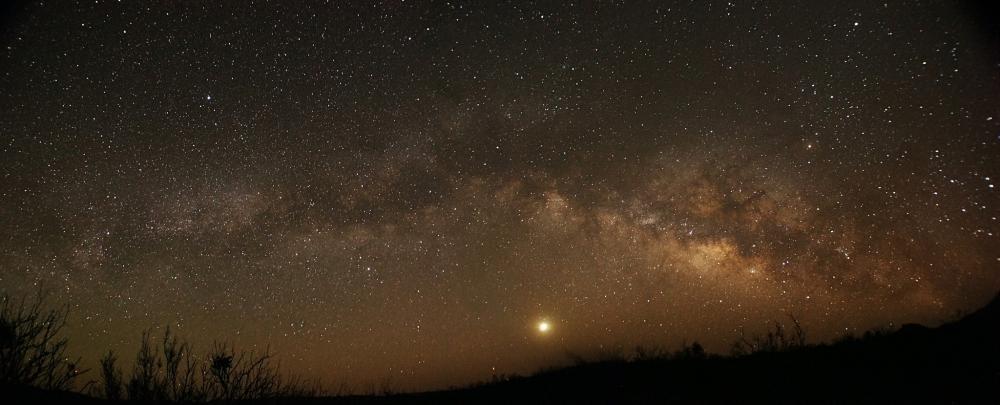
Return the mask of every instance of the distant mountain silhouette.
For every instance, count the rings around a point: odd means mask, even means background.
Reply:
[[[627,360],[623,357],[541,372],[529,377],[513,377],[454,390],[383,396],[359,396],[270,399],[251,403],[333,404],[384,404],[407,403],[425,404],[460,403],[889,403],[1000,403],[1000,297],[1000,293],[987,306],[956,321],[933,328],[908,323],[896,331],[871,331],[859,337],[845,337],[828,344],[800,346],[733,357],[707,355],[693,346],[673,354]],[[96,403],[104,401],[76,394],[7,387],[2,396],[17,403]]]

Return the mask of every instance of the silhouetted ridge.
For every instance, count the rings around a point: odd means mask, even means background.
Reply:
[[[637,348],[634,355],[618,352],[591,362],[578,358],[575,366],[543,371],[529,377],[501,376],[490,382],[446,391],[380,396],[314,397],[271,397],[262,402],[236,400],[230,403],[291,403],[295,404],[396,403],[454,404],[461,403],[885,403],[1000,403],[1000,303],[1000,293],[985,306],[956,321],[932,328],[916,324],[905,324],[897,331],[873,330],[859,336],[845,336],[827,344],[809,345],[776,323],[773,331],[763,336],[742,337],[742,349],[729,356],[707,354],[697,342],[673,352]],[[5,399],[55,401],[63,403],[87,403],[101,400],[76,394],[10,386],[3,390]]]
[[[995,327],[1000,323],[1000,293],[998,293],[992,300],[983,307],[964,317],[958,322],[965,323],[970,323],[987,325]]]
[[[683,350],[670,355],[640,360],[623,358],[583,364],[463,390],[405,396],[399,400],[423,402],[529,402],[644,403],[648,402],[715,403],[743,402],[792,403],[812,402],[833,403],[1000,403],[1000,330],[1000,297],[999,293],[985,306],[956,321],[932,328],[917,324],[905,324],[898,331],[874,330],[859,336],[844,336],[833,343],[816,345],[779,345],[779,350],[764,350],[733,357],[705,355],[685,356]]]

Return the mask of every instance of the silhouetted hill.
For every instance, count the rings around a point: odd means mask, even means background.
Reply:
[[[426,404],[461,403],[886,403],[1000,403],[1000,299],[1000,294],[986,306],[956,321],[933,328],[908,323],[896,331],[871,331],[860,337],[845,337],[829,344],[800,346],[733,357],[707,355],[695,349],[641,360],[619,358],[541,372],[529,377],[515,377],[455,390],[385,396],[366,396],[299,398],[257,401],[251,403],[337,404],[388,404],[403,403]],[[93,403],[102,401],[72,393],[58,393],[24,388],[4,389],[5,397],[19,403]]]
[[[586,364],[467,389],[374,399],[370,402],[451,403],[481,402],[487,403],[532,402],[599,403],[650,402],[715,403],[750,402],[773,403],[1000,403],[1000,298],[999,294],[987,306],[957,321],[933,328],[910,324],[894,332],[870,332],[860,337],[846,337],[830,344],[800,347],[785,351],[757,353],[740,357],[666,358],[637,361],[608,361]]]

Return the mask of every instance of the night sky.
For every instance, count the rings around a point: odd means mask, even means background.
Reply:
[[[322,379],[330,387],[390,383],[398,389],[430,389],[567,363],[567,352],[585,354],[642,344],[673,349],[697,339],[713,352],[726,352],[741,331],[764,331],[768,321],[797,316],[813,343],[875,327],[920,322],[933,325],[980,306],[1000,289],[1000,37],[987,10],[954,2],[754,2],[307,2],[55,1],[5,7],[0,47],[0,291],[17,296],[49,288],[55,303],[70,304],[70,352],[93,364],[109,347],[132,359],[142,330],[171,328],[204,352],[214,340],[228,340],[244,348],[271,347],[287,370]]]

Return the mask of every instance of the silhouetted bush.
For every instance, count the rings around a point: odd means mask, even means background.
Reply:
[[[926,399],[936,402],[997,403],[996,380],[1000,355],[995,342],[1000,340],[1000,295],[990,305],[954,323],[932,328],[909,324],[896,331],[877,328],[858,337],[847,335],[831,344],[807,345],[804,331],[794,317],[789,328],[775,321],[765,333],[742,338],[733,344],[733,357],[709,355],[699,343],[684,344],[676,351],[636,347],[633,354],[624,354],[620,346],[602,346],[587,359],[569,353],[576,366],[546,369],[528,377],[494,375],[490,381],[448,391],[396,395],[395,381],[386,378],[380,387],[372,383],[368,392],[373,398],[352,397],[320,399],[334,403],[386,403],[414,401],[421,403],[454,403],[487,402],[666,403],[691,399],[710,403],[736,398],[772,398],[779,394],[799,398],[829,398],[847,403],[856,398],[876,399],[880,402],[916,402],[909,399]],[[229,344],[217,343],[203,356],[195,355],[191,346],[167,329],[160,343],[145,331],[127,379],[118,364],[118,357],[110,351],[100,359],[100,380],[91,392],[112,400],[130,400],[153,403],[179,402],[184,403],[311,403],[300,398],[317,395],[318,385],[282,375],[269,352],[239,351]],[[77,394],[46,390],[67,389],[78,372],[74,362],[63,361],[66,341],[55,337],[65,321],[65,311],[44,311],[40,301],[13,303],[4,297],[0,320],[3,400],[13,403],[43,402],[92,403],[93,399]],[[340,395],[353,394],[351,387],[341,386]],[[16,358],[48,360],[16,362]]]
[[[632,359],[634,361],[638,361],[663,360],[669,358],[670,354],[669,351],[660,347],[646,347],[638,344],[634,349]]]
[[[66,351],[67,339],[59,336],[61,330],[66,324],[67,309],[46,309],[44,293],[39,292],[32,300],[15,300],[6,295],[0,296],[0,357],[0,384],[28,386],[51,390],[67,390],[71,388],[74,381],[83,371],[78,368],[79,359],[72,361],[67,358]]]
[[[164,369],[165,375],[164,384],[167,388],[163,391],[176,401],[192,402],[203,400],[205,396],[197,389],[198,368],[192,352],[190,344],[180,342],[178,338],[170,333],[170,329],[167,327],[162,345],[162,349],[164,357]]]
[[[268,351],[261,353],[238,351],[228,344],[216,343],[206,358],[199,360],[192,352],[191,345],[178,339],[168,328],[165,332],[162,344],[156,350],[149,332],[144,332],[131,374],[125,386],[128,400],[186,402],[234,401],[267,399],[279,397],[292,397],[315,396],[319,385],[296,378],[282,376]],[[117,399],[121,397],[121,372],[115,364],[116,358],[113,352],[109,352],[102,360],[102,392],[107,399]]]
[[[123,391],[123,380],[122,373],[116,366],[117,358],[113,351],[108,351],[108,353],[100,359],[102,381],[100,382],[102,389],[102,393],[106,399],[117,400],[122,399]]]
[[[778,321],[774,321],[772,327],[763,335],[756,334],[748,338],[741,328],[741,337],[732,344],[731,353],[734,356],[740,356],[764,352],[778,352],[785,351],[806,346],[806,335],[798,320],[794,316],[788,315],[793,325],[791,334],[787,334],[784,325]]]
[[[156,354],[152,350],[149,338],[149,331],[143,332],[139,349],[132,369],[131,376],[126,386],[129,399],[144,400],[152,400],[157,399],[159,369],[163,364],[157,360]]]
[[[298,379],[286,380],[279,374],[278,366],[272,362],[272,358],[268,350],[258,354],[252,351],[248,352],[237,352],[229,345],[217,343],[209,357],[210,361],[209,373],[212,378],[206,384],[206,392],[210,398],[225,400],[239,400],[269,398],[280,396],[300,396],[308,394],[309,389],[305,388]]]
[[[701,360],[707,358],[707,354],[701,344],[696,341],[689,345],[685,344],[674,354],[673,358],[681,360]]]

